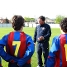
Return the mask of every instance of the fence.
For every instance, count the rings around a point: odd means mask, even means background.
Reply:
[[[31,23],[27,24],[26,22],[25,26],[30,27],[35,27],[39,24]],[[60,27],[59,24],[49,24],[51,28],[59,28]]]
[[[12,27],[12,24],[0,24],[0,27]]]
[[[28,23],[28,25],[26,22],[25,27],[35,27],[39,24],[32,23],[34,24],[31,23]],[[0,24],[0,27],[12,27],[12,24]],[[59,28],[59,24],[49,24],[51,28]]]

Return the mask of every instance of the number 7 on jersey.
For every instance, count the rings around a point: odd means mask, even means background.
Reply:
[[[14,55],[17,56],[20,46],[20,43],[22,42],[18,41],[13,41],[12,45],[15,46],[16,46],[15,52]]]

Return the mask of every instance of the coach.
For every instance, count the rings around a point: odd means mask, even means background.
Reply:
[[[49,39],[51,35],[51,30],[49,25],[45,23],[45,17],[44,16],[40,16],[38,19],[38,21],[39,25],[35,28],[34,39],[34,44],[35,44],[37,40],[37,54],[38,62],[38,66],[36,67],[42,67],[43,64],[42,59],[42,53],[43,51],[43,55],[45,60],[44,59],[44,64],[45,64],[48,56],[49,50]]]

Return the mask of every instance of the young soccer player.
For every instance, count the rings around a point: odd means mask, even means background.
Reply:
[[[12,26],[14,30],[15,31],[13,31],[8,34],[3,36],[3,37],[0,41],[0,56],[5,60],[8,62],[9,62],[8,67],[31,67],[31,58],[34,52],[35,46],[34,48],[34,43],[31,37],[32,36],[30,36],[26,34],[21,30],[23,30],[24,22],[24,18],[22,16],[16,15],[14,17],[13,15],[12,22]],[[6,47],[6,53],[3,48],[4,48],[5,45]]]
[[[62,34],[58,35],[60,36],[55,36],[53,39],[52,45],[50,50],[49,55],[47,61],[47,67],[67,67],[67,18],[64,18],[60,23],[60,27]]]

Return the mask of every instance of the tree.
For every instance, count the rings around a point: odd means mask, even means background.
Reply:
[[[35,22],[35,19],[34,18],[30,18],[31,23],[32,22]]]
[[[63,21],[64,16],[58,15],[55,20],[55,23],[59,24],[61,21],[62,19]]]
[[[29,21],[33,22],[36,20],[34,18],[24,17],[24,18],[26,22],[31,22]]]
[[[4,23],[9,23],[9,21],[6,17],[6,19],[4,19]]]
[[[30,18],[28,17],[24,17],[24,18],[26,22],[30,22]]]

